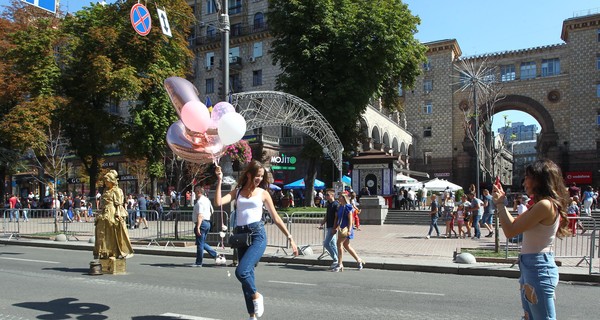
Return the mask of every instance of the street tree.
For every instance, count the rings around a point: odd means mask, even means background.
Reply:
[[[371,99],[381,98],[385,107],[392,110],[401,110],[397,88],[400,83],[406,88],[411,88],[420,72],[420,64],[425,61],[426,47],[413,37],[421,20],[411,14],[407,6],[398,0],[353,1],[349,0],[272,0],[269,5],[268,19],[270,31],[274,38],[272,46],[273,61],[280,66],[282,72],[277,79],[277,89],[293,94],[305,100],[323,114],[340,138],[347,152],[354,150],[359,135],[358,121]],[[309,158],[309,167],[306,177],[306,199],[310,200],[318,160],[322,154],[320,150]]]

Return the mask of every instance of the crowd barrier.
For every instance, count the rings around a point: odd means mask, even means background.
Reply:
[[[572,231],[572,235],[561,238],[556,237],[554,243],[553,251],[556,259],[561,261],[563,267],[580,267],[584,261],[589,269],[589,274],[600,272],[600,268],[598,259],[600,252],[598,241],[598,227],[595,220],[591,217],[569,217],[570,227]],[[516,238],[506,240],[505,249],[505,258],[517,258],[521,248],[522,237],[514,237]],[[598,271],[593,270],[594,266],[598,266]],[[584,229],[580,229],[578,225],[582,225]]]
[[[323,229],[318,229],[325,216],[325,212],[295,212],[291,214],[289,229],[293,236],[299,250],[303,252],[310,247],[320,247],[322,248],[325,234]]]

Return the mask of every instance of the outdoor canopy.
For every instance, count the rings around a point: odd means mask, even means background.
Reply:
[[[351,178],[349,176],[343,175],[342,178],[342,182],[348,185],[352,184],[351,183]]]
[[[451,191],[456,191],[460,189],[462,189],[462,187],[453,183],[449,181],[448,180],[435,178],[431,180],[424,182],[426,188],[431,191],[445,191],[448,186]]]
[[[277,185],[273,184],[269,184],[269,188],[272,190],[278,191],[282,189]]]
[[[300,180],[295,181],[286,185],[284,185],[284,189],[305,189],[305,184],[304,179],[300,179]],[[314,185],[314,189],[319,190],[324,189],[325,187],[325,183],[317,179],[315,179]]]

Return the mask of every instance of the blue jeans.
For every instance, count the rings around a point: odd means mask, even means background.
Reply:
[[[323,244],[324,247],[332,258],[334,264],[339,262],[338,261],[337,247],[336,244],[337,237],[336,233],[332,233],[333,228],[325,228],[326,232],[325,237]]]
[[[21,210],[16,209],[12,209],[11,213],[10,214],[10,222],[12,222],[14,218],[17,223],[19,220],[20,213],[18,212]]]
[[[521,275],[519,280],[522,305],[525,313],[529,315],[528,319],[532,320],[543,319],[556,319],[555,304],[555,289],[558,283],[559,277],[558,269],[555,262],[553,253],[538,253],[536,254],[521,254],[519,257],[519,266]]]
[[[251,314],[255,313],[252,296],[257,292],[255,284],[255,275],[254,270],[255,266],[260,260],[266,249],[267,239],[263,222],[259,221],[245,226],[240,226],[236,227],[236,233],[245,232],[251,232],[252,243],[249,247],[239,248],[237,249],[238,255],[238,265],[235,272],[235,275],[242,285],[245,300],[248,313]]]
[[[428,234],[429,237],[434,229],[435,229],[438,237],[440,234],[437,223],[438,219],[438,217],[436,216],[432,216],[430,226]]]
[[[475,231],[474,230],[474,235],[476,238],[480,238],[481,236],[480,221],[482,217],[483,216],[477,215],[475,215],[473,219],[473,227]]]
[[[203,255],[205,249],[211,257],[216,258],[217,252],[210,246],[206,242],[206,238],[208,233],[210,229],[210,222],[206,220],[203,220],[200,226],[201,236],[196,235],[196,244],[197,248],[196,259],[195,265],[202,265]]]

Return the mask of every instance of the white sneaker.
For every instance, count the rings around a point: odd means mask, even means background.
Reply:
[[[426,239],[430,239],[430,236],[428,235],[427,234]]]
[[[258,294],[258,298],[257,298],[253,300],[254,310],[256,317],[261,317],[264,312],[264,300],[262,295],[260,294]]]

